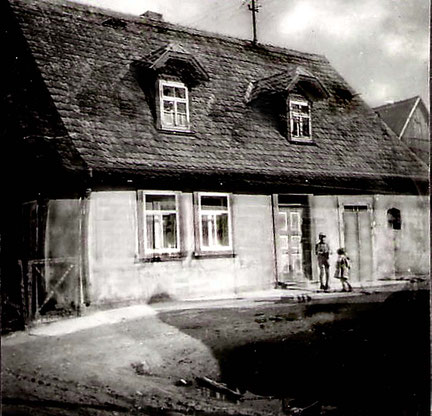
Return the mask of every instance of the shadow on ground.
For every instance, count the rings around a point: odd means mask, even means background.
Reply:
[[[231,387],[261,395],[293,399],[298,403],[306,404],[318,401],[334,411],[324,414],[355,415],[389,415],[412,416],[429,415],[429,359],[430,355],[429,324],[429,290],[395,292],[384,301],[346,302],[312,304],[273,316],[269,319],[304,323],[313,322],[290,332],[276,332],[233,345],[229,339],[223,340],[223,329],[214,329],[221,334],[211,336],[201,328],[205,321],[196,326],[184,322],[178,328],[198,338],[211,347],[220,365],[221,379]],[[255,313],[256,321],[264,329],[269,322],[264,313]],[[224,311],[220,311],[222,321],[230,318],[223,317]],[[328,319],[338,314],[338,319]],[[175,325],[175,319],[170,319],[170,323]],[[237,325],[234,318],[231,325]]]

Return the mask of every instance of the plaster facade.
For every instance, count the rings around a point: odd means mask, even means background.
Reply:
[[[232,222],[234,246],[234,256],[208,257],[195,257],[193,194],[189,193],[179,194],[180,235],[182,255],[178,258],[152,262],[140,258],[138,249],[137,202],[136,191],[114,191],[112,192],[92,192],[90,202],[89,241],[90,292],[93,303],[140,301],[146,301],[155,295],[166,294],[173,297],[184,299],[218,295],[231,295],[240,291],[270,288],[274,282],[274,254],[271,197],[263,195],[232,195]]]
[[[195,257],[194,210],[192,193],[181,193],[179,199],[181,247],[181,257],[153,262],[140,258],[138,246],[137,196],[135,191],[114,191],[110,192],[92,192],[90,202],[89,241],[89,279],[90,297],[94,304],[125,302],[144,302],[156,295],[165,294],[178,299],[187,299],[216,296],[232,295],[250,290],[271,289],[278,279],[276,272],[281,253],[275,244],[278,231],[274,229],[272,195],[254,195],[232,194],[232,220],[234,256],[209,257]],[[336,259],[336,250],[347,245],[352,232],[347,222],[356,216],[361,231],[353,237],[363,239],[359,246],[351,247],[354,283],[362,286],[381,279],[407,275],[427,274],[429,270],[429,241],[428,198],[416,196],[362,195],[356,196],[308,196],[311,215],[310,231],[312,252],[307,261],[312,262],[312,281],[318,281],[318,268],[313,248],[319,232],[325,232],[332,251],[330,259],[332,276]],[[390,229],[387,212],[393,207],[401,211],[402,225],[400,230]],[[365,208],[357,214],[351,214],[351,207]],[[353,250],[363,250],[357,257]],[[346,217],[347,209],[350,216]]]

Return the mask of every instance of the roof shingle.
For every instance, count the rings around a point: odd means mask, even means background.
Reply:
[[[163,22],[158,22],[127,16],[120,16],[127,24],[113,27],[101,24],[117,14],[64,2],[9,0],[53,100],[75,147],[89,168],[100,173],[131,172],[135,174],[162,173],[217,172],[232,175],[266,175],[282,177],[305,176],[324,180],[329,177],[352,178],[411,178],[427,182],[427,171],[363,101],[359,97],[341,98],[337,91],[351,89],[323,56],[262,45],[253,46],[250,42],[209,34]],[[157,129],[151,107],[150,99],[139,85],[130,65],[174,44],[196,57],[209,76],[209,80],[191,89],[190,114],[194,133],[168,133]],[[271,107],[258,108],[247,104],[244,98],[249,84],[276,74],[286,74],[299,67],[319,80],[328,92],[328,98],[314,102],[312,117],[314,144],[290,143],[279,127],[280,121]]]

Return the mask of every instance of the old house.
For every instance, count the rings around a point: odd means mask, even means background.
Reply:
[[[428,169],[386,125],[334,69],[325,57],[202,32],[167,23],[161,16],[151,12],[137,18],[66,2],[11,0],[2,6],[2,44],[6,73],[2,78],[3,104],[2,153],[8,163],[6,218],[1,237],[3,289],[28,319],[51,310],[64,311],[90,305],[122,304],[148,301],[152,296],[165,295],[180,299],[236,294],[243,291],[274,288],[279,282],[313,286],[318,279],[314,247],[319,231],[327,234],[333,252],[345,245],[353,261],[353,284],[361,285],[398,275],[424,274],[429,271]]]
[[[416,96],[405,100],[389,103],[375,108],[375,110],[385,122],[402,141],[420,158],[429,165],[430,157],[430,143],[429,120],[429,113],[425,105],[420,97]]]

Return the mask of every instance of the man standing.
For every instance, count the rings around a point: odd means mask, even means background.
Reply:
[[[329,264],[330,248],[326,241],[326,236],[322,231],[319,235],[319,241],[315,247],[315,252],[317,256],[317,259],[320,272],[319,276],[320,280],[320,289],[325,290],[329,290]],[[325,284],[324,281],[324,273],[325,275]]]

